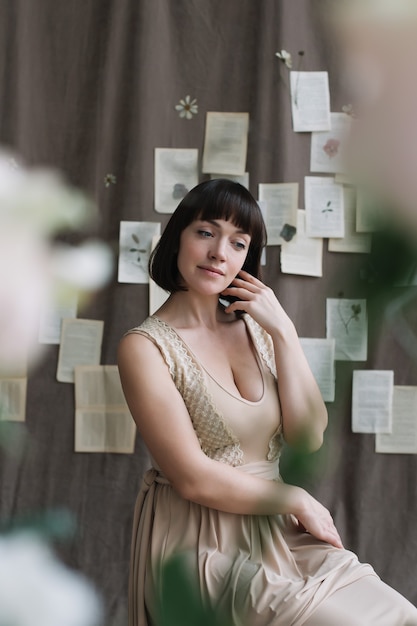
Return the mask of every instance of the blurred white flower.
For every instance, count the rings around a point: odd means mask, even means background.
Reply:
[[[91,223],[97,215],[96,208],[84,193],[66,184],[59,174],[50,170],[28,169],[21,165],[14,167],[10,155],[0,152],[0,367],[13,369],[16,364],[26,360],[31,364],[40,354],[38,335],[40,315],[51,303],[60,304],[59,297],[65,298],[71,291],[75,296],[79,290],[83,296],[104,286],[111,274],[112,254],[105,244],[97,242],[86,243],[76,248],[66,248],[55,245],[52,240],[53,234],[79,230]]]
[[[49,271],[49,250],[45,241],[40,238],[34,237],[32,233],[25,228],[9,225],[5,226],[0,218],[0,365],[12,369],[28,359],[34,360],[40,356],[41,347],[38,341],[38,332],[40,311],[44,303],[48,301],[50,284]]]
[[[0,219],[4,222],[10,221],[14,222],[19,221],[28,228],[40,234],[49,235],[59,231],[77,229],[89,223],[96,215],[95,208],[91,200],[79,190],[66,184],[60,175],[52,170],[40,169],[29,170],[22,167],[12,167],[10,156],[1,155],[0,160]]]
[[[104,286],[110,279],[113,269],[113,256],[108,246],[97,240],[88,240],[77,247],[63,246],[65,245],[55,246],[52,256],[51,270],[54,278],[77,290],[88,291],[96,290]]]
[[[179,111],[179,115],[181,118],[192,119],[193,115],[198,114],[198,107],[196,98],[192,100],[188,94],[184,99],[180,99],[179,103],[175,107],[176,110]]]
[[[6,626],[98,626],[102,617],[101,603],[92,587],[81,575],[70,570],[58,561],[48,546],[34,535],[21,533],[0,538],[0,624]]]
[[[284,64],[285,62],[286,67],[290,69],[292,68],[292,58],[291,53],[290,53],[284,49],[279,52],[276,52],[275,54]]]

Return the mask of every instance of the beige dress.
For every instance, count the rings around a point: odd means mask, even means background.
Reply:
[[[205,507],[181,498],[155,466],[145,474],[135,509],[131,562],[129,598],[129,626],[150,626],[155,624],[154,609],[157,573],[164,558],[178,552],[186,552],[198,578],[203,598],[228,616],[230,626],[285,626],[305,624],[335,591],[366,578],[380,581],[370,565],[360,563],[352,552],[335,548],[298,529],[292,516],[259,516],[231,514]],[[255,347],[264,385],[263,394],[259,401],[251,402],[229,392],[206,372],[174,329],[155,316],[149,317],[141,326],[130,331],[146,335],[157,345],[185,402],[203,451],[211,458],[236,467],[239,471],[255,474],[268,480],[280,480],[278,462],[282,442],[281,431],[281,418],[271,338],[246,314],[245,321]],[[365,614],[363,624],[380,626],[380,621],[367,620]],[[390,626],[416,622],[390,621]],[[329,620],[335,626],[338,622]]]

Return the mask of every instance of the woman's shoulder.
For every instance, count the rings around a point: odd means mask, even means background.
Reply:
[[[166,331],[161,324],[161,321],[153,316],[148,316],[141,324],[130,329],[123,335],[119,343],[119,351],[129,347],[135,347],[140,350],[152,347],[161,349],[161,345],[164,343],[163,338]]]
[[[190,361],[184,357],[185,349],[179,337],[172,327],[166,322],[154,315],[147,317],[140,325],[129,329],[122,338],[119,345],[119,352],[124,352],[134,351],[142,363],[152,354],[158,352],[168,366],[168,368],[173,376],[178,369],[180,363]]]

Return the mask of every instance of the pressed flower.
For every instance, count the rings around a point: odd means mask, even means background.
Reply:
[[[192,99],[188,94],[184,99],[180,99],[179,104],[176,105],[175,108],[178,111],[181,118],[192,119],[192,117],[198,113],[198,108],[197,99]]]
[[[323,151],[331,158],[335,157],[338,153],[339,147],[340,147],[340,143],[339,139],[329,138],[325,145],[323,147]]]
[[[291,53],[290,53],[284,49],[280,51],[275,53],[278,58],[284,63],[285,63],[286,67],[290,69],[292,68],[292,58]]]

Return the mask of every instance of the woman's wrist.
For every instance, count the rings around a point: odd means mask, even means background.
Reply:
[[[272,328],[269,334],[272,338],[274,345],[280,344],[284,342],[290,342],[297,339],[297,333],[294,325],[290,318],[289,318]]]
[[[308,497],[308,493],[302,488],[297,486],[291,485],[285,485],[287,491],[285,499],[284,509],[281,513],[294,515],[297,517],[305,510],[307,505],[306,501]]]

